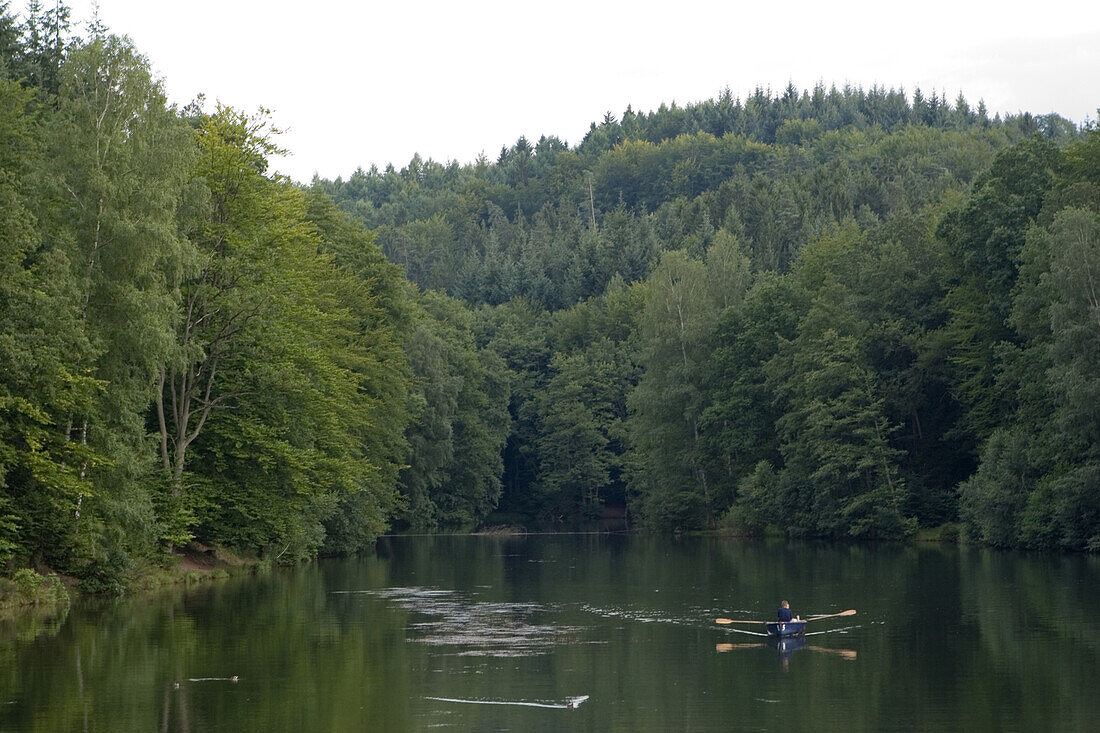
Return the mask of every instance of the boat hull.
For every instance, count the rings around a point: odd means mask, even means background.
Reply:
[[[788,622],[769,622],[765,625],[768,636],[781,637],[788,637],[799,636],[803,634],[805,629],[806,621],[792,621]]]

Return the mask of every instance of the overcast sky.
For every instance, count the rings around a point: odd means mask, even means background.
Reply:
[[[249,111],[263,105],[286,132],[280,141],[292,154],[274,167],[300,181],[349,175],[359,166],[405,165],[415,152],[440,161],[470,162],[484,151],[491,159],[520,136],[556,135],[574,146],[605,111],[651,110],[663,102],[691,103],[715,96],[726,86],[743,98],[757,86],[810,88],[817,82],[939,91],[953,100],[961,91],[973,105],[982,98],[992,112],[1056,112],[1077,122],[1096,120],[1100,99],[1100,2],[927,0],[917,3],[865,0],[741,2],[561,0],[545,3],[468,0],[462,2],[313,0],[187,0],[99,0],[100,17],[113,33],[129,35],[150,61],[172,100],[183,104],[198,94]],[[94,0],[70,0],[74,22],[89,20]]]

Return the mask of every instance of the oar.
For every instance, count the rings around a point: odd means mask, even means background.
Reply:
[[[837,655],[846,660],[853,661],[857,659],[857,651],[846,649],[836,649],[811,645],[804,648],[815,651]]]
[[[857,611],[854,609],[850,609],[838,613],[807,618],[805,621],[814,621],[829,618],[856,615]]]
[[[819,620],[829,618],[856,615],[857,612],[854,608],[837,613],[812,617],[804,620],[809,621]],[[737,623],[760,624],[771,623],[766,621],[752,620],[737,620],[719,617],[715,619],[716,623],[725,625]]]
[[[737,644],[729,643],[716,643],[716,652],[720,653],[732,651],[736,649],[764,648],[767,644],[759,643],[741,643]]]

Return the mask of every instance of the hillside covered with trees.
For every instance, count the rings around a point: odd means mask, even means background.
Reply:
[[[509,523],[548,529],[584,528],[624,512],[634,527],[665,531],[717,528],[832,538],[895,538],[957,522],[968,539],[995,545],[1100,550],[1100,132],[1053,115],[990,115],[983,105],[890,89],[763,90],[643,113],[608,114],[574,147],[556,138],[526,139],[467,165],[426,160],[302,186],[268,171],[279,144],[266,114],[169,104],[139,50],[98,24],[77,35],[62,4],[46,12],[33,2],[22,19],[0,4],[0,395],[0,562],[10,570],[30,565],[78,575],[89,589],[111,590],[192,540],[285,561],[363,549],[385,528],[450,529]]]
[[[1098,416],[1086,416],[1097,313],[1086,284],[1095,276],[1098,135],[1054,115],[990,117],[984,106],[891,90],[818,88],[734,99],[729,93],[696,105],[605,116],[574,149],[553,138],[518,141],[496,159],[463,166],[414,159],[406,169],[359,170],[347,180],[312,182],[375,232],[382,249],[420,288],[440,290],[480,308],[481,341],[507,361],[513,387],[500,519],[566,527],[625,504],[639,525],[672,530],[727,526],[754,533],[771,526],[796,535],[881,538],[960,521],[970,538],[1002,546],[1085,548],[1100,542],[1100,485],[1092,477]]]

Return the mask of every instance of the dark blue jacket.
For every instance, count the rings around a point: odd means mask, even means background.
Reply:
[[[782,623],[785,622],[790,622],[792,619],[792,613],[790,609],[781,607],[778,610],[778,621]]]

